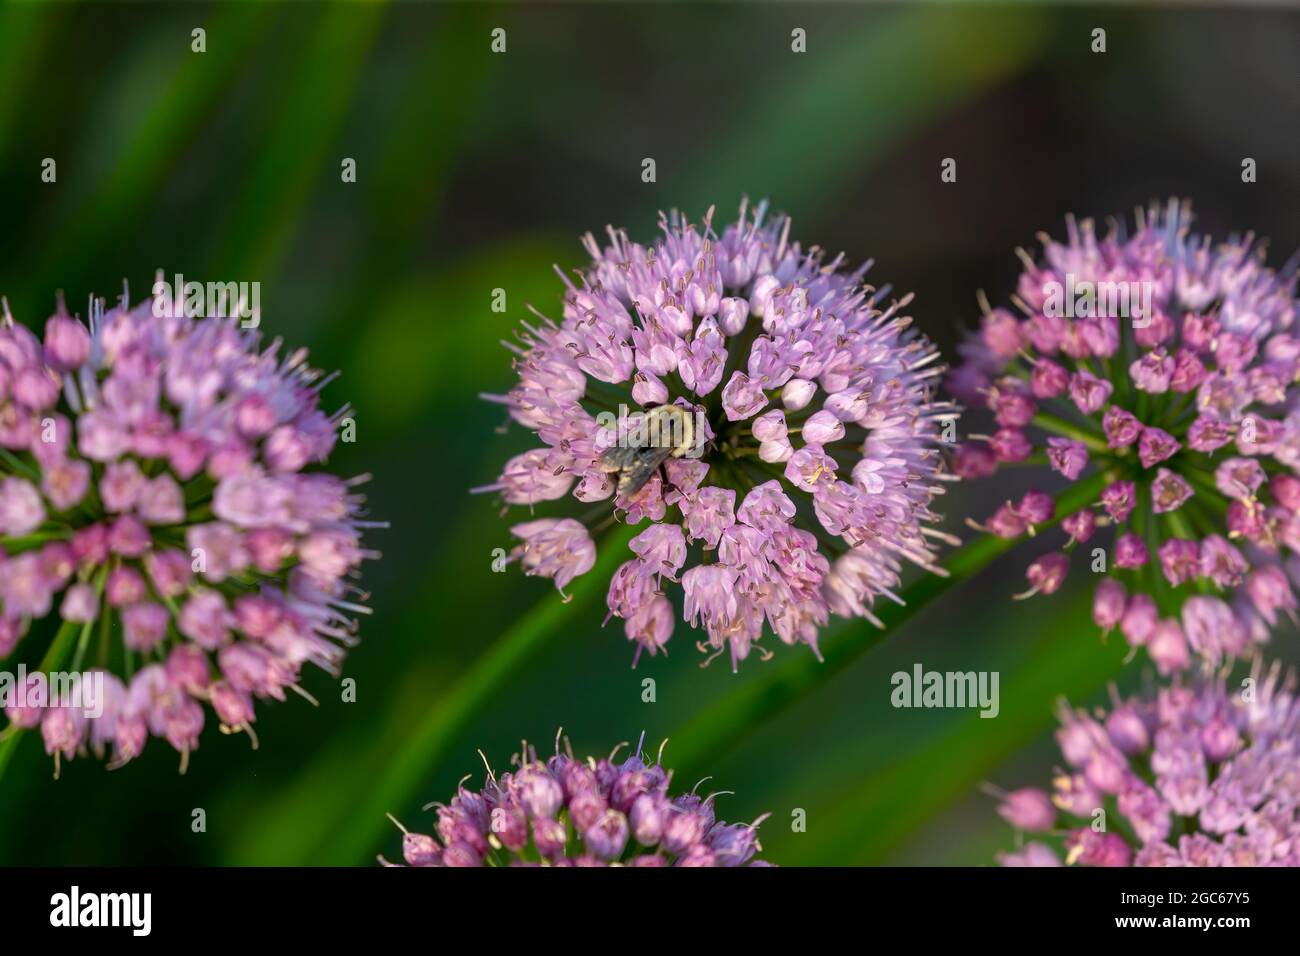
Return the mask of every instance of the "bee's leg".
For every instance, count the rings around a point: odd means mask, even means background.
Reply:
[[[666,494],[669,489],[682,495],[681,491],[670,479],[666,466],[661,466],[660,469],[662,477],[663,490],[662,494]]]

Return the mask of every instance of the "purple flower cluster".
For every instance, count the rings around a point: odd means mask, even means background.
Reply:
[[[257,333],[228,318],[193,318],[173,313],[166,297],[131,308],[125,295],[114,309],[92,300],[88,327],[59,305],[40,339],[6,313],[0,329],[0,660],[12,654],[35,620],[57,614],[75,637],[75,659],[49,662],[52,670],[92,663],[104,671],[104,714],[91,720],[58,700],[32,706],[39,693],[11,701],[5,710],[14,728],[40,728],[48,754],[67,760],[89,747],[120,765],[139,755],[149,735],[164,738],[186,758],[198,743],[208,704],[225,731],[252,730],[255,698],[284,699],[308,661],[336,674],[365,599],[353,581],[362,560],[376,556],[362,545],[360,482],[307,469],[329,456],[343,411],[330,418],[319,409],[319,390],[328,380],[307,365],[305,351],[285,352],[279,339],[263,348]],[[47,678],[32,672],[33,690]]]
[[[991,411],[996,429],[959,446],[953,469],[964,478],[982,478],[1010,465],[1045,466],[1072,483],[1094,474],[1099,494],[1087,508],[1060,515],[1055,498],[1039,489],[1004,504],[979,527],[1005,539],[1033,533],[1038,525],[1059,518],[1067,543],[1028,566],[1029,594],[1051,594],[1067,577],[1070,550],[1095,550],[1097,529],[1109,525],[1114,535],[1095,594],[1094,620],[1106,633],[1117,627],[1134,648],[1143,646],[1162,674],[1180,671],[1196,656],[1210,665],[1239,657],[1267,637],[1281,614],[1295,619],[1300,531],[1300,338],[1293,329],[1297,315],[1295,267],[1276,273],[1265,266],[1263,250],[1250,235],[1219,244],[1190,233],[1188,207],[1174,203],[1140,212],[1131,235],[1118,226],[1101,239],[1089,221],[1070,221],[1066,243],[1044,239],[1044,262],[1036,263],[1027,253],[1014,302],[1020,313],[990,307],[949,384],[961,399]]]
[[[1283,679],[1277,663],[1265,674],[1258,660],[1249,679],[1231,693],[1222,678],[1200,680],[1188,686],[1178,679],[1151,698],[1115,699],[1109,712],[1095,718],[1066,708],[1057,737],[1067,767],[1057,773],[1051,792],[1027,787],[1004,795],[998,812],[1021,832],[1063,835],[1064,862],[1098,866],[1300,866],[1300,703],[1294,694],[1294,674]],[[1062,857],[1045,842],[1035,841],[999,858],[1003,865],[1060,866]]]
[[[483,789],[476,791],[461,786],[448,805],[437,804],[436,837],[403,830],[403,858],[409,866],[688,866],[725,867],[770,865],[753,857],[761,848],[756,830],[766,815],[749,824],[728,824],[716,818],[713,795],[701,798],[694,791],[674,796],[668,794],[672,773],[662,767],[661,756],[650,764],[640,748],[625,760],[615,763],[619,747],[606,759],[575,760],[570,748],[561,753],[558,738],[555,756],[542,762],[528,745],[512,762],[516,769],[498,777],[489,769]]]
[[[664,582],[681,586],[683,618],[705,632],[714,655],[729,651],[734,667],[756,647],[767,626],[783,643],[813,646],[830,614],[871,618],[876,598],[895,599],[905,561],[935,571],[936,516],[929,506],[947,476],[937,446],[942,421],[955,418],[954,406],[931,399],[933,380],[943,372],[933,348],[899,312],[911,297],[877,309],[884,294],[861,284],[867,265],[852,273],[789,240],[789,221],[742,205],[738,221],[715,234],[711,209],[700,229],[674,214],[661,222],[663,237],[646,247],[611,228],[607,246],[585,238],[593,262],[574,284],[566,278],[562,320],[526,325],[514,364],[520,381],[501,401],[515,421],[534,432],[541,445],[510,460],[493,486],[508,505],[537,506],[569,496],[588,506],[586,518],[538,517],[510,529],[522,542],[512,553],[528,573],[552,578],[560,589],[595,565],[594,533],[621,516],[628,524],[647,524],[631,543],[632,557],[614,573],[606,603],[640,653],[663,650],[677,616]],[[698,453],[668,458],[642,487],[623,495],[600,459],[625,421],[646,409],[675,404],[694,416]]]

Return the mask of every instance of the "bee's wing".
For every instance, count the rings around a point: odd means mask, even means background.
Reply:
[[[609,473],[623,471],[633,466],[644,449],[627,446],[612,446],[604,451],[597,460],[598,467],[603,471]]]
[[[658,468],[671,454],[672,448],[647,447],[629,449],[635,456],[633,461],[621,469],[617,491],[619,497],[627,497],[633,495],[642,488]]]

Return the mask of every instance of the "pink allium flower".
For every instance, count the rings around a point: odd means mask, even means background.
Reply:
[[[754,857],[761,849],[756,830],[768,813],[749,824],[728,824],[716,818],[714,794],[703,798],[693,791],[671,796],[672,772],[662,767],[662,754],[652,763],[640,748],[621,762],[615,762],[622,744],[606,759],[576,759],[566,741],[563,753],[557,736],[555,755],[543,762],[529,746],[512,760],[513,771],[495,775],[489,766],[483,789],[471,791],[462,784],[449,804],[437,804],[436,836],[403,831],[403,859],[408,866],[476,867],[481,866],[632,866],[727,867],[771,865]],[[400,866],[381,857],[383,866]]]
[[[592,263],[574,283],[566,279],[562,318],[527,325],[515,352],[519,383],[499,401],[514,420],[536,434],[538,446],[511,459],[491,486],[506,503],[552,513],[550,501],[572,497],[582,503],[583,518],[537,517],[512,529],[522,542],[512,553],[528,573],[552,577],[560,589],[594,565],[595,534],[615,520],[645,526],[609,587],[608,606],[640,653],[662,650],[672,630],[669,584],[683,587],[681,617],[705,632],[714,655],[729,651],[734,668],[771,631],[784,643],[812,646],[831,613],[878,620],[872,609],[878,597],[894,600],[906,562],[936,571],[932,502],[947,475],[936,447],[942,422],[955,417],[954,407],[930,398],[940,368],[935,350],[901,313],[910,296],[879,309],[884,294],[861,284],[866,267],[850,272],[789,240],[789,221],[742,205],[738,221],[715,233],[711,210],[700,228],[674,213],[661,222],[662,237],[646,247],[611,228],[606,247],[586,236]],[[609,457],[647,444],[622,439],[649,421],[668,420],[664,408],[693,422],[692,441],[668,447],[633,481]]]
[[[999,853],[996,858],[999,865],[1009,867],[1058,867],[1062,866],[1059,856],[1048,846],[1036,841],[1031,841],[1015,852]]]
[[[131,308],[125,295],[115,308],[92,300],[88,325],[67,314],[61,301],[41,340],[5,312],[0,329],[0,657],[10,655],[36,619],[55,614],[80,633],[77,655],[54,666],[79,668],[85,657],[107,673],[103,716],[85,719],[55,702],[41,709],[7,707],[8,718],[20,727],[40,724],[48,753],[64,760],[90,749],[119,765],[139,755],[148,735],[165,739],[182,754],[182,769],[199,740],[208,703],[226,731],[252,731],[255,698],[284,698],[285,689],[297,690],[302,665],[310,662],[335,675],[365,607],[355,581],[361,561],[378,555],[362,545],[362,500],[353,481],[310,469],[329,456],[343,411],[328,417],[319,408],[319,391],[328,380],[278,340],[267,346],[237,319],[177,316],[164,297]],[[127,684],[112,673],[134,673]]]
[[[1151,695],[1122,700],[1112,688],[1112,707],[1093,716],[1064,708],[1057,737],[1066,765],[1053,782],[1050,811],[1043,808],[1046,791],[1025,788],[1006,795],[998,812],[1021,831],[1063,836],[1061,856],[1042,843],[1033,854],[999,858],[1003,865],[1059,865],[1064,862],[1098,866],[1300,866],[1300,703],[1294,693],[1294,675],[1283,676],[1277,663],[1266,671],[1257,659],[1249,677],[1238,684],[1207,676],[1188,683],[1179,678]]]
[[[1001,795],[998,811],[1001,816],[1020,831],[1038,832],[1050,830],[1055,824],[1057,812],[1049,796],[1045,791],[1036,788],[1026,787]]]
[[[1120,631],[1135,647],[1142,644],[1163,674],[1199,659],[1210,665],[1240,656],[1266,639],[1281,614],[1295,620],[1300,557],[1300,349],[1294,264],[1279,273],[1264,266],[1264,251],[1250,235],[1221,244],[1189,233],[1189,208],[1175,203],[1138,212],[1136,229],[1127,234],[1118,224],[1105,238],[1095,235],[1091,221],[1069,222],[1066,242],[1046,240],[1042,263],[1028,258],[1014,298],[1020,317],[1006,309],[988,309],[977,337],[962,348],[966,363],[950,375],[949,386],[993,416],[998,429],[962,444],[953,467],[963,477],[988,477],[1002,462],[1026,460],[1036,447],[1051,469],[1072,482],[1097,481],[1102,489],[1092,506],[1061,518],[1067,541],[1059,554],[1029,567],[1030,593],[1051,593],[1065,575],[1062,559],[1104,526],[1110,537],[1088,543],[1082,564],[1105,574],[1094,614],[1105,631],[1129,618],[1124,603],[1140,603]],[[1016,522],[1016,507],[1010,501],[977,527],[1008,539],[1034,531],[1032,522]]]

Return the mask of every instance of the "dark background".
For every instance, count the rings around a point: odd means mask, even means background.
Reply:
[[[320,709],[298,700],[259,711],[260,751],[209,727],[185,777],[166,743],[153,740],[142,759],[112,774],[93,760],[76,761],[54,782],[50,761],[27,739],[0,784],[0,863],[365,863],[399,845],[383,810],[418,828],[424,801],[447,798],[462,774],[481,776],[480,747],[500,770],[525,737],[545,750],[560,725],[580,751],[601,753],[644,729],[686,786],[711,773],[727,820],[775,812],[762,831],[769,857],[783,863],[985,864],[1012,837],[977,784],[1045,784],[1057,759],[1050,737],[1055,699],[1102,703],[1110,679],[1136,687],[1142,666],[1123,667],[1121,642],[1101,643],[1088,619],[1083,575],[1054,597],[1011,606],[1031,551],[1019,550],[897,630],[888,642],[703,761],[692,757],[689,718],[807,650],[779,647],[776,661],[701,670],[691,634],[680,625],[669,652],[634,671],[619,627],[601,630],[603,579],[563,607],[548,582],[490,572],[491,550],[510,542],[494,501],[466,494],[529,443],[521,429],[498,435],[501,412],[476,397],[510,387],[508,355],[499,345],[530,303],[556,314],[561,287],[551,268],[583,265],[578,235],[614,223],[649,241],[660,208],[680,207],[697,220],[713,202],[726,222],[745,193],[792,214],[798,239],[876,262],[869,278],[918,295],[911,312],[946,353],[977,317],[976,290],[1004,302],[1020,269],[1013,248],[1062,231],[1064,215],[1125,216],[1152,199],[1191,196],[1203,231],[1269,236],[1274,266],[1300,246],[1300,16],[1276,9],[675,4],[537,6],[244,4],[21,6],[0,8],[0,287],[21,322],[42,324],[58,288],[83,312],[88,294],[147,293],[155,271],[262,283],[263,329],[312,348],[315,365],[344,371],[325,403],[357,405],[358,442],[341,446],[330,466],[342,473],[372,472],[371,510],[394,526],[373,536],[385,557],[366,568],[375,611],[347,665],[359,702],[345,705],[326,674],[307,675]],[[1002,715],[891,709],[889,675],[919,660],[930,670],[1000,670]],[[959,489],[946,504],[951,531],[1017,489],[1003,481]],[[1295,633],[1282,633],[1272,651],[1294,661]],[[508,53],[489,53],[489,32],[507,28]],[[958,183],[940,183],[942,158],[958,159]],[[357,159],[359,182],[340,183],[342,158]],[[792,28],[807,29],[808,53],[790,52]],[[44,157],[58,160],[57,184],[39,181]],[[508,290],[508,314],[489,311],[495,287]],[[1090,53],[1092,28],[1107,29],[1107,53]],[[1241,183],[1242,158],[1258,161],[1258,183]],[[191,29],[207,29],[207,53],[191,53]],[[657,183],[641,183],[642,158],[656,158]],[[642,678],[656,678],[657,703],[641,703]],[[807,810],[807,833],[790,832],[792,809]],[[207,811],[207,833],[190,832],[192,809]]]

